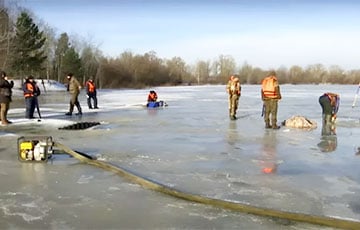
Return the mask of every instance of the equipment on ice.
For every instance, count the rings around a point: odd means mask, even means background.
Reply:
[[[154,102],[148,102],[146,105],[146,107],[150,108],[163,107],[167,106],[167,103],[163,101],[156,101]]]
[[[316,215],[285,211],[268,208],[259,207],[248,204],[244,204],[240,202],[234,202],[183,192],[171,186],[165,185],[135,174],[126,169],[120,167],[97,159],[87,154],[75,151],[68,147],[57,142],[53,141],[51,137],[20,137],[18,140],[19,156],[19,160],[25,162],[45,162],[51,155],[53,151],[52,147],[58,148],[73,157],[80,161],[115,173],[125,178],[146,188],[168,195],[185,200],[227,209],[262,216],[285,219],[292,221],[296,221],[321,225],[337,228],[350,229],[360,229],[360,222],[355,220],[343,219],[325,216],[316,216]],[[270,173],[270,169],[265,169],[264,173]]]
[[[23,137],[23,136],[18,138],[18,159],[21,161],[34,162],[47,162],[47,161],[51,156],[53,152],[52,145],[53,147],[53,142],[51,137],[42,136],[30,137]]]

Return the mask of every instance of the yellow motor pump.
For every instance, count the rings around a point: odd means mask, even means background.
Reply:
[[[47,160],[51,157],[53,150],[53,144],[52,137],[46,136],[34,136],[32,137],[19,137],[18,140],[18,158],[20,161],[31,162],[47,162]]]

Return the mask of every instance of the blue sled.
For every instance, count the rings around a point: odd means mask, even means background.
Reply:
[[[163,101],[158,101],[156,102],[148,102],[146,106],[146,107],[151,108],[153,108],[167,106],[167,104]]]

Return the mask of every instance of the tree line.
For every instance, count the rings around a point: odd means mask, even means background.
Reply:
[[[93,44],[77,38],[72,38],[65,32],[57,36],[52,28],[44,24],[35,23],[34,18],[29,11],[22,9],[17,12],[13,20],[8,9],[1,5],[0,14],[0,68],[9,73],[13,78],[22,79],[29,75],[44,79],[51,79],[64,82],[66,73],[71,72],[83,83],[89,78],[93,79],[99,88],[137,88],[166,85],[201,84],[224,84],[228,79],[230,75],[237,75],[242,84],[259,84],[268,71],[251,65],[247,63],[237,64],[235,59],[230,55],[220,55],[213,60],[199,60],[194,64],[188,64],[180,57],[176,56],[170,59],[159,58],[154,50],[143,54],[135,54],[130,51],[125,51],[116,57],[105,57],[99,49]],[[360,70],[350,70],[346,71],[339,66],[334,65],[327,68],[321,64],[313,64],[304,68],[296,65],[289,68],[281,67],[275,69],[280,84],[323,84],[327,83],[340,84],[357,84],[360,80]]]

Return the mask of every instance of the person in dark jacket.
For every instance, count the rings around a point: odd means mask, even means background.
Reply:
[[[340,103],[340,97],[339,95],[335,93],[328,92],[326,93],[325,93],[319,97],[319,102],[321,106],[322,110],[322,119],[323,131],[321,131],[325,134],[330,134],[331,130],[335,130],[335,126],[336,118]]]
[[[1,124],[3,125],[7,125],[10,123],[12,123],[7,119],[7,115],[9,108],[9,107],[11,100],[12,93],[12,89],[14,85],[14,82],[8,80],[8,77],[4,71],[1,71],[0,86],[0,112]]]
[[[35,80],[34,82],[34,77],[30,75],[30,76],[26,78],[25,82],[23,85],[23,89],[25,100],[26,111],[25,114],[25,118],[32,119],[34,118],[34,112],[37,105],[37,96],[39,96],[41,92],[40,91],[39,87],[37,86]]]
[[[72,73],[68,73],[67,76],[68,82],[69,80],[68,86],[68,90],[70,94],[71,98],[70,99],[70,103],[69,112],[68,112],[65,114],[71,116],[73,112],[74,108],[74,106],[76,106],[78,111],[77,115],[82,115],[82,111],[78,98],[79,93],[80,95],[81,86],[77,79],[76,79]]]

